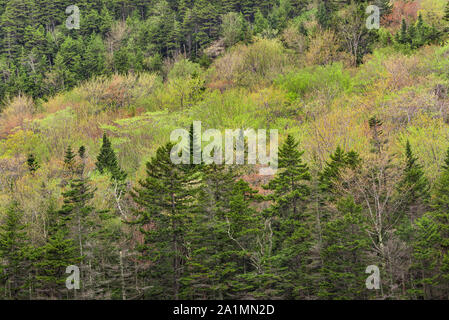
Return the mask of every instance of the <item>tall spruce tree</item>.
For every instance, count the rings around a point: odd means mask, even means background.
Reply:
[[[303,202],[306,201],[309,194],[309,187],[305,182],[310,180],[311,178],[307,164],[303,163],[301,158],[304,152],[299,152],[298,147],[299,143],[289,134],[286,140],[279,150],[279,171],[274,178],[265,188],[274,192],[269,199],[275,201],[276,206],[276,211],[280,217],[287,217],[292,216],[296,218],[300,215],[303,208]]]
[[[424,299],[432,296],[436,296],[442,299],[448,299],[449,297],[449,211],[449,148],[447,154],[441,175],[435,186],[435,193],[432,199],[431,206],[431,211],[416,223],[417,232],[420,237],[415,240],[414,253],[421,271],[421,278],[422,292]]]
[[[370,265],[368,256],[370,240],[367,235],[365,228],[364,216],[362,214],[362,207],[357,205],[351,197],[346,198],[341,198],[337,203],[335,217],[333,220],[326,223],[323,228],[323,248],[321,251],[321,256],[323,263],[320,273],[321,279],[318,297],[326,299],[354,299],[367,298],[367,291],[365,285],[365,281],[366,277],[365,273],[366,266]]]
[[[105,132],[103,135],[103,142],[101,147],[100,152],[97,158],[96,166],[100,173],[104,173],[109,172],[114,180],[123,181],[126,179],[126,174],[120,167],[118,163],[117,157],[113,149],[110,141]]]
[[[334,153],[330,155],[330,161],[326,162],[326,164],[319,176],[320,191],[326,196],[328,201],[332,198],[335,193],[334,186],[336,182],[340,180],[341,172],[346,168],[354,168],[358,166],[361,162],[359,155],[354,151],[346,152],[338,145]]]
[[[201,166],[201,183],[198,194],[198,207],[193,219],[192,227],[188,235],[192,249],[190,258],[186,265],[188,272],[184,277],[183,281],[186,285],[183,291],[183,297],[190,299],[212,297],[217,299],[235,298],[232,287],[235,282],[235,277],[241,272],[241,263],[235,255],[235,244],[229,237],[227,233],[227,226],[225,218],[225,213],[229,205],[236,178],[236,172],[232,166],[212,164]]]
[[[153,298],[179,299],[181,290],[181,279],[184,273],[184,267],[186,262],[187,246],[185,240],[187,232],[191,225],[193,211],[198,182],[195,175],[183,169],[181,165],[173,164],[170,158],[171,151],[174,146],[171,142],[158,149],[155,156],[146,165],[147,177],[139,182],[139,186],[135,188],[132,194],[134,201],[144,209],[136,212],[137,218],[134,223],[138,225],[144,237],[144,244],[138,247],[142,258],[149,261],[151,265],[145,273],[152,286],[147,292],[146,297]],[[149,224],[153,226],[148,229]]]
[[[405,19],[402,19],[401,26],[401,28],[397,36],[397,38],[398,42],[402,44],[406,44],[409,42],[408,31],[407,23],[406,23]]]
[[[33,154],[29,154],[28,159],[27,157],[27,162],[28,168],[31,174],[34,175],[34,174],[39,168],[40,167],[34,155]]]
[[[418,163],[418,158],[414,156],[409,141],[407,141],[405,150],[406,152],[406,162],[403,174],[403,177],[399,184],[398,188],[404,199],[404,209],[411,222],[422,215],[426,209],[426,204],[430,197],[430,185],[424,173],[422,165]]]
[[[66,224],[60,224],[60,228],[50,235],[43,246],[38,248],[38,252],[34,266],[37,271],[36,278],[37,282],[36,287],[37,292],[50,299],[63,299],[70,296],[68,291],[65,287],[65,282],[68,275],[65,273],[68,266],[74,265],[78,266],[82,259],[79,255],[78,249],[74,240],[70,238],[68,228]]]
[[[127,173],[123,170],[121,168],[119,164],[115,153],[113,149],[110,141],[104,132],[103,137],[103,142],[97,160],[96,166],[100,173],[106,173],[110,174],[111,186],[113,194],[115,199],[117,210],[122,216],[127,216],[122,206],[121,201],[123,196],[127,191],[126,181],[127,177]]]
[[[311,229],[308,223],[309,219],[308,205],[310,190],[308,182],[311,178],[307,164],[301,162],[303,153],[298,150],[299,143],[289,134],[286,140],[279,150],[279,168],[276,175],[265,188],[273,192],[266,198],[274,203],[268,210],[273,219],[274,242],[273,247],[277,267],[285,271],[283,287],[285,297],[292,298],[306,298],[309,294],[309,280],[307,274],[308,257],[311,244]]]
[[[68,189],[62,193],[63,197],[63,205],[59,213],[69,221],[73,222],[75,228],[74,232],[77,236],[78,240],[78,245],[80,256],[83,256],[83,246],[84,242],[83,238],[88,231],[87,226],[89,219],[94,212],[94,208],[90,203],[94,196],[95,190],[92,189],[86,177],[79,176],[71,180],[69,183]]]
[[[75,158],[76,156],[73,151],[71,146],[69,145],[66,150],[65,152],[64,159],[64,166],[67,174],[69,178],[73,178],[74,175],[76,170],[76,160]]]
[[[8,206],[4,220],[0,226],[0,255],[1,259],[0,266],[0,281],[4,283],[5,295],[10,299],[24,298],[26,293],[25,287],[28,276],[28,271],[30,266],[27,260],[27,247],[28,238],[26,228],[22,221],[23,216],[23,212],[20,208],[18,203],[15,201]]]
[[[412,244],[413,254],[412,252],[413,264],[410,266],[412,271],[415,271],[417,275],[412,278],[411,288],[409,291],[410,297],[421,299],[427,299],[432,296],[432,288],[438,286],[439,268],[440,257],[439,250],[439,244],[440,237],[437,223],[431,213],[426,213],[420,218],[416,220],[413,226],[414,235]]]
[[[240,263],[239,273],[235,280],[230,283],[233,292],[240,298],[252,298],[257,299],[262,297],[271,298],[279,298],[282,288],[281,279],[277,273],[278,269],[277,266],[272,267],[272,254],[273,232],[271,225],[273,217],[262,214],[255,209],[255,204],[262,199],[258,194],[257,190],[252,189],[246,181],[238,180],[234,185],[230,195],[229,202],[223,216],[225,223],[226,231],[228,238],[232,240],[233,248],[228,252],[231,256],[232,260]]]

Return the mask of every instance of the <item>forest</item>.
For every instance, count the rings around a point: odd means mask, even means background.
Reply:
[[[0,0],[0,300],[448,300],[449,294],[449,0],[81,0]],[[279,131],[278,170],[272,175],[259,175],[260,164],[172,163],[170,134],[177,129],[186,129],[192,141],[196,141],[192,123],[200,120],[203,130],[272,129]],[[369,28],[367,6],[379,8],[379,28]],[[379,269],[379,287],[369,289],[367,267]],[[79,8],[79,27],[68,28],[69,6]],[[68,286],[68,266],[79,270],[79,287]],[[206,152],[192,142],[187,148],[191,157]],[[249,153],[245,142],[245,160]]]

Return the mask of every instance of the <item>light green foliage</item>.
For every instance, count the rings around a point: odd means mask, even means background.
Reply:
[[[377,31],[364,30],[364,1],[321,1],[297,0],[238,1],[230,0],[81,1],[82,17],[80,31],[64,28],[66,1],[32,0],[0,0],[0,235],[0,299],[162,299],[447,299],[449,293],[447,148],[448,142],[449,46],[440,44],[447,40],[447,22],[443,20],[443,1],[422,1],[416,20],[408,18],[403,26],[395,11],[392,24]],[[195,165],[177,166],[170,161],[170,135],[174,129],[189,129],[193,121],[201,121],[203,134],[206,129],[277,129],[279,133],[279,168],[274,176],[260,176],[254,166]],[[82,290],[67,293],[65,267],[73,264],[81,266]],[[367,291],[365,268],[373,263],[381,268],[381,290]],[[388,1],[374,1],[385,9]]]
[[[318,90],[327,90],[334,95],[343,92],[350,92],[353,86],[352,77],[343,67],[341,63],[336,63],[331,65],[307,68],[295,73],[290,73],[277,79],[276,84],[288,92],[290,99],[294,100],[298,98],[302,98],[309,94],[313,94]]]
[[[244,35],[244,20],[243,15],[234,12],[230,12],[222,16],[221,34],[224,39],[224,42],[227,47],[231,47],[232,46],[243,39]],[[258,22],[260,23],[260,10],[258,15],[259,20]]]

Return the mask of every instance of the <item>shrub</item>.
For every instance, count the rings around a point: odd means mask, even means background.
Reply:
[[[168,79],[172,80],[173,79],[181,78],[196,77],[200,75],[201,73],[201,68],[199,64],[191,62],[187,59],[183,58],[174,63],[170,70],[168,74]]]
[[[0,138],[7,136],[13,129],[24,124],[25,119],[31,119],[33,114],[36,110],[35,105],[30,97],[23,95],[19,95],[8,102],[0,115]]]
[[[294,50],[297,53],[301,54],[305,52],[307,48],[308,44],[308,37],[301,33],[298,27],[293,25],[291,25],[285,29],[284,30],[281,36],[281,37],[287,48]]]
[[[213,72],[209,76],[209,82],[222,81],[227,81],[247,87],[254,87],[256,84],[262,86],[270,83],[280,74],[284,73],[289,66],[286,52],[282,45],[278,40],[266,39],[257,38],[255,42],[249,45],[239,45],[235,47],[229,52],[213,63]]]
[[[290,99],[294,100],[301,97],[305,97],[306,95],[315,91],[324,91],[334,96],[343,91],[347,91],[351,90],[353,86],[353,82],[350,74],[343,69],[342,63],[336,63],[326,66],[308,67],[298,72],[290,73],[279,77],[276,82],[279,87],[287,91]]]
[[[338,61],[342,61],[346,65],[350,65],[351,61],[351,56],[347,53],[341,52],[338,38],[332,30],[326,30],[321,33],[317,33],[314,38],[311,39],[310,43],[309,48],[306,53],[305,59],[307,65],[325,65],[334,62]]]
[[[159,79],[155,74],[147,73],[143,73],[138,75],[134,74],[123,75],[115,74],[110,77],[101,76],[94,79],[83,84],[78,90],[83,99],[87,100],[91,105],[93,109],[89,111],[97,113],[102,110],[111,109],[118,110],[116,109],[127,107],[144,99],[154,92],[160,83]]]

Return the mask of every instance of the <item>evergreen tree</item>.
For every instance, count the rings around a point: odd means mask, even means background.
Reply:
[[[229,202],[223,216],[228,238],[232,240],[233,248],[227,253],[231,255],[232,260],[243,264],[243,270],[240,266],[237,279],[230,283],[233,291],[240,298],[252,298],[257,299],[262,297],[269,298],[279,298],[282,289],[281,278],[277,273],[278,269],[277,266],[272,267],[272,250],[273,234],[271,226],[272,221],[272,217],[258,213],[254,205],[261,200],[256,191],[250,187],[248,183],[242,180],[238,180],[234,185],[230,195]]]
[[[104,132],[103,137],[103,143],[101,147],[100,152],[97,158],[96,166],[100,173],[109,173],[111,176],[111,183],[114,190],[114,193],[119,210],[121,211],[119,200],[126,190],[126,180],[127,176],[126,172],[121,169],[118,163],[116,155],[113,149],[110,141]]]
[[[428,208],[428,203],[430,196],[430,186],[428,181],[425,176],[422,166],[418,162],[418,158],[414,156],[409,141],[407,141],[405,150],[406,156],[406,162],[403,171],[402,178],[399,182],[398,187],[398,193],[402,200],[401,211],[397,219],[401,221],[397,233],[405,243],[418,243],[423,240],[414,238],[422,236],[423,232],[417,232],[413,225],[414,221],[422,217],[425,212]],[[413,290],[413,285],[422,275],[411,268],[408,276],[411,280],[410,294],[415,298],[418,291]],[[427,222],[420,225],[427,226]],[[412,260],[411,256],[409,259]]]
[[[212,164],[201,166],[201,182],[198,192],[198,207],[193,217],[192,226],[188,235],[192,250],[191,258],[186,264],[187,273],[182,280],[185,285],[183,292],[183,297],[191,299],[210,297],[217,299],[233,298],[231,285],[241,269],[239,262],[235,255],[235,245],[228,236],[225,218],[225,212],[229,206],[231,194],[236,180],[236,173],[231,166]]]
[[[100,173],[104,173],[104,172],[108,171],[112,173],[117,170],[118,166],[118,163],[117,158],[113,149],[110,141],[105,132],[103,135],[103,141],[102,146],[101,146],[99,155],[97,157],[97,161],[96,166]]]
[[[31,174],[34,175],[34,174],[39,168],[40,167],[38,163],[33,154],[29,154],[28,159],[27,157],[27,162],[28,168]]]
[[[2,43],[3,50],[11,60],[17,60],[19,56],[21,47],[24,45],[24,39],[25,31],[27,26],[35,26],[35,9],[33,0],[12,0],[7,3],[5,10],[0,18],[0,24],[2,32],[3,45]]]
[[[194,175],[185,171],[182,167],[172,163],[170,157],[171,150],[174,146],[171,142],[157,150],[156,155],[147,164],[147,177],[139,182],[139,186],[135,188],[132,194],[135,202],[145,210],[137,212],[137,219],[134,223],[140,226],[140,230],[144,235],[144,244],[139,247],[142,258],[147,260],[153,264],[145,273],[152,284],[152,288],[148,290],[147,297],[178,299],[181,291],[181,281],[184,271],[187,249],[185,241],[186,234],[191,225],[194,197],[197,192],[197,182]],[[149,229],[144,227],[149,224],[154,226]]]
[[[103,42],[100,37],[92,33],[87,44],[82,63],[83,65],[84,78],[87,79],[91,77],[100,75],[105,74],[106,70],[106,50]]]
[[[304,152],[297,150],[299,143],[294,140],[293,136],[288,135],[286,140],[279,150],[279,172],[276,176],[265,188],[274,192],[270,199],[276,202],[277,211],[281,217],[286,217],[291,215],[295,217],[299,214],[301,203],[306,200],[306,197],[309,193],[309,188],[303,181],[310,181],[310,176],[308,166],[302,162],[301,158]]]
[[[23,214],[17,202],[12,202],[7,209],[5,217],[3,222],[0,226],[0,255],[2,259],[0,263],[0,281],[5,284],[5,295],[11,299],[23,298],[26,292],[25,289],[26,280],[28,276],[29,265],[27,262],[27,247],[28,237],[25,228],[27,227],[21,222]]]
[[[399,43],[402,44],[407,44],[409,41],[407,29],[407,24],[405,20],[406,19],[402,19],[400,32],[399,33],[397,37]]]
[[[55,252],[55,246],[63,251],[67,250],[70,259],[75,259],[82,264],[78,267],[84,271],[86,268],[84,260],[86,256],[92,256],[90,248],[86,249],[86,243],[90,239],[95,228],[94,218],[95,208],[90,204],[94,196],[95,189],[90,186],[88,179],[84,175],[85,148],[81,147],[78,151],[78,155],[81,157],[82,163],[80,167],[75,167],[75,155],[71,150],[71,146],[66,153],[66,164],[70,165],[73,169],[67,190],[62,193],[63,197],[63,206],[57,213],[62,232],[58,231],[53,238],[51,238],[47,244],[47,248],[43,248],[45,255],[46,250],[52,250],[53,254],[59,255],[61,253]],[[70,239],[76,239],[78,253],[74,256],[73,252],[73,244]],[[50,258],[58,260],[58,256]],[[83,294],[85,288],[83,287]]]
[[[325,167],[319,177],[320,187],[323,192],[332,192],[332,188],[335,181],[339,179],[341,171],[345,168],[349,167],[353,168],[360,164],[361,160],[356,152],[352,151],[347,153],[338,145],[334,153],[330,155],[330,161],[326,163]]]
[[[369,252],[369,240],[365,228],[364,218],[362,214],[362,207],[355,204],[353,198],[343,198],[338,201],[336,216],[332,221],[327,222],[323,228],[323,248],[321,251],[321,256],[323,263],[322,269],[320,273],[321,278],[319,296],[325,299],[357,299],[366,298],[365,273],[366,266],[370,265],[367,253]]]
[[[431,214],[427,213],[422,217],[416,220],[414,226],[414,236],[412,244],[413,252],[413,263],[411,266],[412,271],[415,271],[417,275],[414,276],[412,284],[413,289],[409,292],[412,297],[427,299],[431,294],[431,288],[438,285],[439,272],[434,270],[438,268],[439,254],[438,244],[440,238],[437,224]]]
[[[75,173],[76,161],[75,156],[76,158],[76,156],[73,151],[71,146],[69,145],[66,150],[65,152],[64,159],[64,165],[66,172],[71,179]]]
[[[308,206],[310,189],[307,183],[311,178],[307,164],[303,163],[301,158],[304,153],[297,150],[298,144],[290,134],[279,150],[279,168],[276,175],[265,188],[274,192],[266,198],[274,202],[269,211],[273,218],[274,240],[273,249],[276,256],[275,260],[278,267],[285,270],[285,281],[283,289],[287,297],[292,298],[306,297],[308,294],[309,281],[307,278],[307,264],[308,256],[311,244],[311,230],[308,224]]]
[[[325,0],[319,2],[317,11],[316,15],[316,19],[318,23],[322,28],[327,29],[331,26],[331,24],[333,17],[333,13],[335,9],[333,4],[331,0]]]
[[[100,17],[101,23],[99,28],[102,35],[106,35],[109,30],[111,29],[113,22],[113,18],[110,13],[110,12],[107,7],[103,4],[103,6],[100,13]]]
[[[315,191],[317,200],[318,201],[316,210],[319,210],[318,216],[320,224],[328,222],[332,215],[332,211],[335,206],[336,201],[339,199],[339,192],[335,190],[338,183],[342,183],[341,179],[341,175],[343,171],[349,168],[354,170],[361,162],[361,160],[356,152],[352,151],[347,153],[338,145],[334,153],[330,155],[330,161],[327,161],[325,167],[318,175],[318,190]],[[322,237],[318,235],[320,239]]]
[[[406,142],[406,163],[403,174],[403,177],[398,186],[399,191],[405,200],[404,205],[404,210],[406,210],[407,214],[411,221],[423,214],[426,209],[426,204],[430,196],[430,186],[428,181],[424,174],[423,167],[417,162],[418,158],[413,155],[409,141]]]
[[[84,242],[83,235],[88,235],[87,223],[89,223],[89,219],[94,210],[94,209],[90,204],[91,199],[94,197],[94,192],[85,177],[80,176],[75,178],[70,181],[68,190],[62,193],[64,198],[62,207],[58,214],[62,215],[68,221],[74,220],[74,232],[77,236],[78,240],[78,245],[80,256],[83,256],[83,246]]]
[[[436,295],[446,300],[449,296],[449,278],[448,274],[449,268],[449,172],[447,165],[445,165],[440,177],[435,186],[435,193],[431,205],[432,210],[416,223],[417,232],[420,236],[415,242],[415,255],[422,275],[421,280],[423,298]],[[449,148],[445,162],[449,164]]]
[[[386,141],[382,138],[383,134],[382,128],[383,122],[375,117],[371,117],[368,122],[369,126],[371,130],[372,140],[371,138],[371,143],[373,147],[371,151],[377,154],[381,154]]]
[[[78,249],[74,241],[68,237],[68,231],[66,226],[63,223],[58,230],[48,238],[46,244],[38,249],[38,254],[34,265],[37,271],[36,280],[38,281],[37,286],[37,290],[46,294],[48,298],[52,299],[53,298],[62,299],[68,296],[68,293],[65,288],[65,282],[68,275],[65,273],[68,266],[75,265],[79,265],[81,258],[78,253]]]

